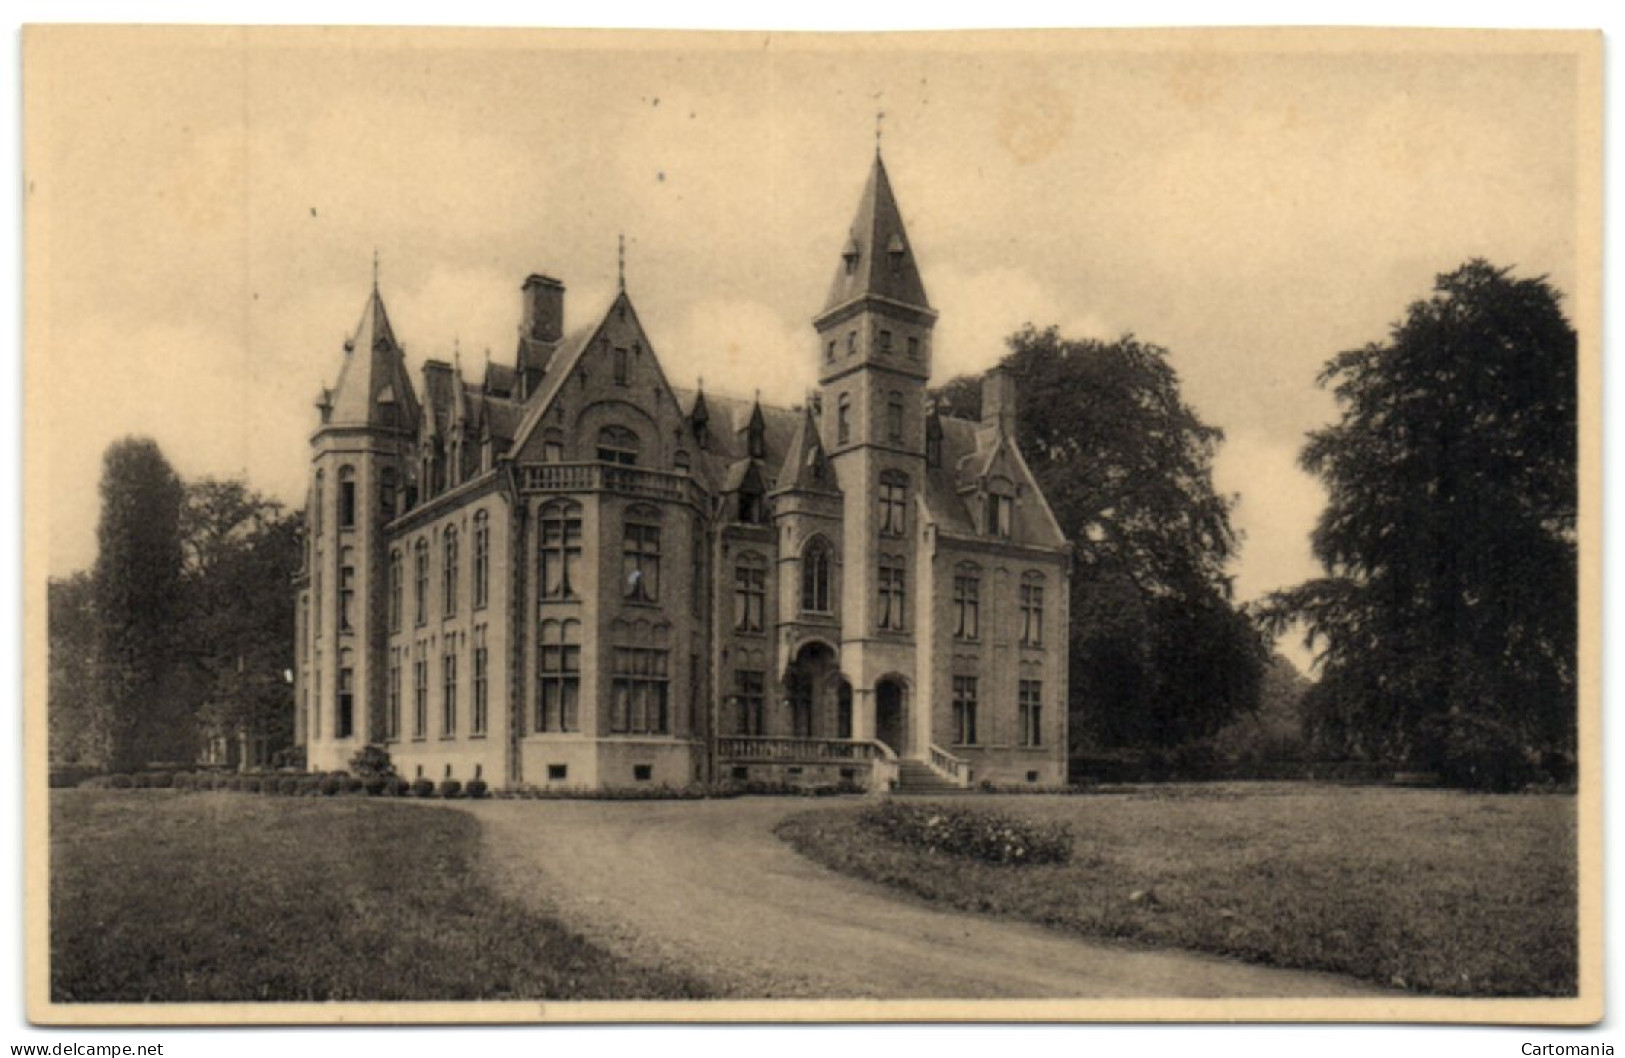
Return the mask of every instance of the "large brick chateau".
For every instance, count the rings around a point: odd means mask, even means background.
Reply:
[[[769,356],[817,356],[820,385],[804,405],[784,408],[671,386],[625,287],[587,328],[564,334],[564,284],[539,274],[524,280],[516,358],[467,378],[458,365],[430,359],[415,386],[375,283],[333,389],[322,391],[312,444],[308,560],[297,587],[297,732],[312,768],[341,768],[366,743],[385,745],[402,774],[516,785],[600,787],[740,778],[801,782],[1059,783],[1065,779],[1068,545],[1017,447],[1014,386],[997,370],[985,377],[979,422],[939,414],[927,401],[936,315],[879,154],[833,267],[834,278],[807,352],[774,349]]]

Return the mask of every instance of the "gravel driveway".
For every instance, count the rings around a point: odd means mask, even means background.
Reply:
[[[1079,939],[1039,927],[927,907],[875,885],[837,875],[799,856],[772,834],[778,820],[810,804],[780,797],[691,802],[527,801],[458,802],[478,818],[498,884],[533,907],[556,914],[600,943],[641,963],[680,967],[707,980],[723,995],[740,998],[1369,997],[1383,993],[1365,984],[1332,975],[1266,968],[1190,953],[1145,951]]]

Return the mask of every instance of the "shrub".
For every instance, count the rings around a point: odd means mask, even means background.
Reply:
[[[130,789],[134,787],[134,781],[130,775],[122,773],[111,775],[110,782],[110,786],[115,789]]]
[[[443,798],[452,799],[461,796],[462,784],[456,779],[446,778],[440,785],[440,794]]]
[[[385,778],[395,775],[396,771],[388,752],[381,746],[369,744],[356,752],[349,761],[349,771],[354,775],[364,779],[376,777]]]
[[[864,809],[860,814],[861,824],[885,839],[924,850],[1004,865],[1064,863],[1071,859],[1072,837],[1065,823],[1042,823],[1016,818],[1000,812],[927,803],[917,804],[890,801]]]
[[[1521,741],[1509,727],[1494,720],[1463,714],[1436,717],[1422,726],[1424,762],[1437,774],[1445,785],[1470,790],[1497,792],[1509,792],[1523,788],[1535,778],[1535,771]]]
[[[340,793],[344,785],[342,780],[335,776],[329,774],[322,777],[319,781],[319,791],[321,795],[331,797]]]
[[[365,792],[366,786],[366,781],[360,777],[345,775],[342,781],[343,792],[353,794]]]
[[[412,783],[411,790],[412,795],[421,798],[428,798],[433,796],[435,791],[435,785],[432,780],[425,778],[418,778]]]
[[[386,790],[387,778],[381,775],[372,775],[364,780],[364,786],[366,791],[369,796],[381,796],[385,794]]]
[[[475,779],[468,783],[466,791],[466,795],[472,799],[482,799],[488,796],[488,786],[483,780]]]
[[[257,777],[243,777],[240,781],[240,789],[244,792],[255,793],[259,793],[261,789],[261,780]]]
[[[296,795],[301,792],[302,783],[300,779],[290,776],[280,778],[277,782],[278,793],[286,796]]]

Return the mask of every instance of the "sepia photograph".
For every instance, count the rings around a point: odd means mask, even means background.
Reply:
[[[500,1022],[1255,1021],[1593,1024],[1603,1016],[1600,566],[1603,42],[1601,32],[1335,29],[830,32],[33,25],[22,28],[26,1016],[38,1025]]]

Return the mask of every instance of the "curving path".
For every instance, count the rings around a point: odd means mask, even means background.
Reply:
[[[1080,939],[1031,925],[941,910],[899,897],[882,887],[835,874],[797,855],[772,833],[777,820],[811,805],[779,797],[695,802],[518,801],[457,802],[481,821],[484,846],[502,887],[538,909],[554,913],[607,947],[642,963],[677,966],[707,980],[724,995],[742,998],[824,998],[1333,997],[1382,995],[1375,987],[1333,975],[1260,967],[1197,954],[1139,950]]]

